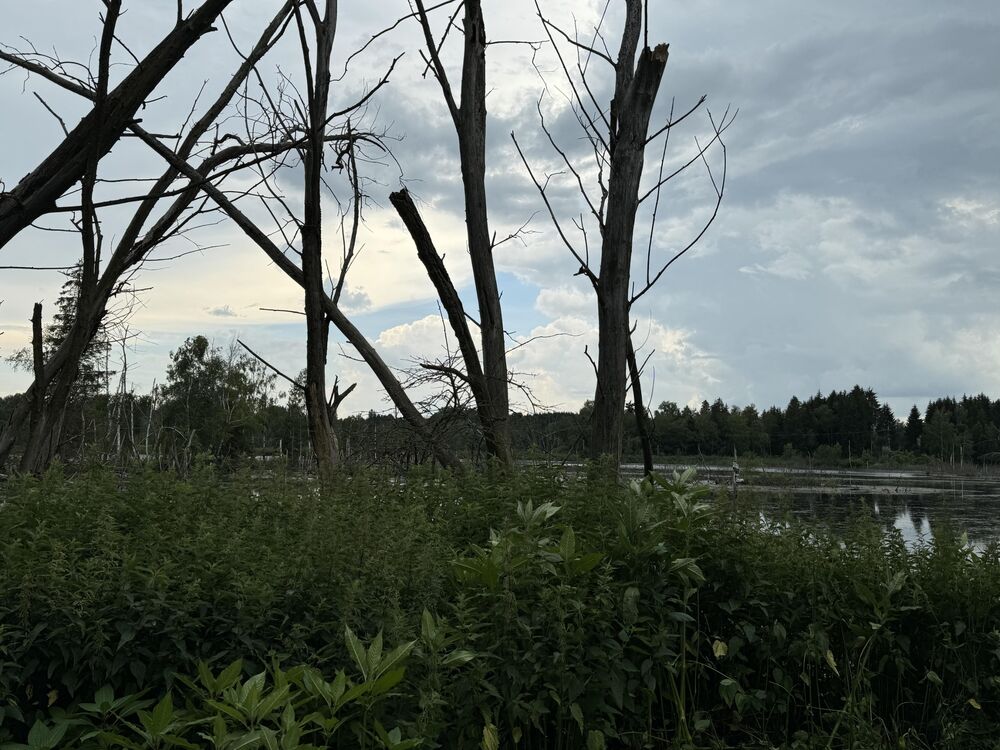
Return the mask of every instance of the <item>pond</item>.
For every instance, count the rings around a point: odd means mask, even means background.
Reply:
[[[933,474],[916,470],[861,469],[857,470],[797,469],[776,467],[755,467],[742,470],[737,490],[738,501],[758,508],[765,518],[792,517],[818,522],[835,530],[842,527],[859,512],[869,513],[887,528],[896,528],[910,546],[932,540],[935,532],[949,528],[958,533],[967,533],[970,543],[979,548],[1000,539],[1000,477],[987,475]],[[697,466],[699,479],[716,485],[731,486],[731,467],[722,465],[708,466]],[[656,470],[666,474],[687,466],[661,465]],[[627,473],[641,474],[641,465],[624,466]]]

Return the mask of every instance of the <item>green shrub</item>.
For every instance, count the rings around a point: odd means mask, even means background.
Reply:
[[[383,652],[381,634],[366,648],[349,628],[345,628],[346,644],[360,678],[353,682],[342,669],[329,682],[314,668],[301,666],[283,670],[278,665],[243,679],[244,663],[238,659],[216,675],[203,661],[198,664],[197,678],[178,676],[177,701],[172,690],[154,701],[141,693],[119,696],[110,685],[98,689],[90,701],[74,702],[64,709],[53,709],[48,716],[39,716],[23,728],[24,742],[7,742],[0,746],[4,750],[53,750],[70,747],[80,750],[106,750],[112,748],[215,748],[219,750],[251,750],[262,748],[310,750],[323,747],[381,748],[385,750],[408,750],[421,744],[419,738],[404,738],[400,728],[385,729],[382,706],[403,679],[406,661],[415,644],[411,642]],[[12,706],[6,707],[13,724],[25,724],[25,717]]]

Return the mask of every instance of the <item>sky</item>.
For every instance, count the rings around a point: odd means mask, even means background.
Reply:
[[[1000,121],[1000,6],[993,0],[860,2],[657,0],[649,5],[649,43],[669,42],[670,55],[653,118],[654,126],[707,95],[706,106],[670,132],[666,166],[688,162],[726,109],[739,114],[725,134],[727,183],[719,216],[703,237],[632,310],[650,406],[716,399],[763,408],[800,396],[860,385],[872,388],[901,415],[937,396],[984,392],[1000,398],[1000,141],[995,124]],[[539,126],[539,107],[558,145],[587,172],[587,150],[549,45],[507,44],[545,39],[533,2],[485,3],[488,47],[488,189],[492,230],[502,239],[527,224],[526,231],[495,249],[512,369],[542,407],[575,410],[594,394],[594,373],[584,351],[597,348],[596,309],[592,291],[560,239],[512,144],[514,132],[536,174],[558,173],[558,157]],[[438,84],[422,72],[420,31],[411,19],[375,40],[333,85],[334,107],[353,101],[378,81],[394,57],[404,55],[365,113],[365,123],[388,133],[393,156],[365,166],[368,194],[361,255],[349,274],[345,308],[387,360],[398,367],[441,355],[446,339],[434,293],[387,195],[405,184],[413,194],[470,310],[475,310],[466,247],[456,140]],[[301,293],[233,226],[221,221],[163,248],[134,280],[142,290],[129,320],[128,377],[139,391],[163,380],[170,354],[188,337],[203,333],[224,349],[239,337],[284,371],[295,375],[305,364],[302,317],[264,309],[301,309]],[[16,70],[0,78],[0,178],[11,187],[59,143],[61,127],[34,93],[72,125],[83,113],[80,101]],[[698,162],[662,190],[655,225],[646,201],[637,224],[633,278],[644,278],[648,247],[654,269],[698,234],[715,202],[706,167]],[[7,1],[0,42],[24,50],[28,43],[86,63],[100,34],[97,0]],[[201,88],[203,106],[240,61],[221,28],[192,49],[141,115],[146,129],[169,134],[182,126]],[[0,357],[28,344],[32,302],[52,307],[63,279],[59,272],[0,270]],[[334,66],[408,10],[405,0],[364,3],[348,0],[341,5]],[[0,265],[69,265],[79,258],[79,241],[71,234],[29,229],[0,251]],[[331,340],[330,376],[358,384],[341,413],[391,409],[373,378],[335,330]],[[126,0],[119,38],[139,57],[170,27],[175,3]],[[279,5],[278,0],[236,0],[225,16],[231,37],[242,50],[251,45]],[[102,163],[103,178],[156,177],[164,166],[133,141],[119,146]],[[539,0],[547,16],[567,30],[590,34],[606,2]],[[588,209],[568,175],[552,174],[551,197],[561,225],[581,243],[572,221]],[[261,67],[265,79],[301,81],[301,64],[293,44],[283,44]],[[616,50],[624,3],[612,0],[602,27],[609,49]],[[0,360],[0,394],[24,389],[29,377]],[[612,79],[598,61],[587,69],[596,98],[609,99]],[[277,184],[295,207],[301,169],[280,170]],[[335,204],[329,202],[326,228],[331,264],[339,257]],[[121,232],[128,214],[110,208],[101,216],[106,237]],[[663,139],[648,152],[643,191],[655,184]],[[117,47],[115,76],[128,73],[128,52]],[[713,176],[721,176],[721,149],[707,153]],[[459,75],[451,44],[448,61],[455,86]],[[244,124],[233,117],[222,126],[238,133]],[[43,225],[66,227],[66,214]]]

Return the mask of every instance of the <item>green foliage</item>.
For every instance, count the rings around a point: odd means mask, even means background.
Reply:
[[[185,340],[184,345],[171,354],[172,361],[167,372],[167,381],[158,395],[162,402],[159,416],[166,429],[161,432],[160,449],[170,454],[179,468],[186,468],[191,462],[191,457],[204,452],[224,461],[254,452],[253,438],[260,430],[264,416],[272,405],[272,392],[275,376],[260,362],[235,348],[235,344],[226,352],[211,346],[203,335]]]
[[[414,644],[405,644],[381,656],[381,633],[366,650],[350,629],[346,627],[346,642],[361,674],[356,682],[340,669],[329,683],[316,668],[301,666],[283,670],[278,665],[244,678],[244,663],[237,659],[216,676],[205,662],[198,662],[198,678],[178,677],[178,702],[172,690],[155,701],[140,693],[116,697],[115,689],[106,685],[97,690],[91,701],[74,702],[64,709],[53,709],[48,717],[33,720],[23,742],[0,743],[0,750],[52,750],[69,746],[80,750],[184,748],[310,750],[331,747],[381,748],[385,750],[409,750],[420,745],[419,738],[404,738],[401,728],[385,729],[380,708],[403,678],[406,659]],[[19,714],[16,722],[23,724],[25,719]]]
[[[793,521],[769,523],[711,498],[690,474],[651,478],[623,487],[601,470],[576,478],[548,472],[456,477],[415,471],[403,481],[360,473],[326,488],[291,477],[222,477],[206,466],[185,480],[149,473],[122,481],[102,471],[69,480],[54,472],[39,480],[18,480],[0,488],[0,733],[15,747],[235,747],[248,736],[261,747],[414,747],[527,749],[679,747],[992,748],[1000,715],[1000,549],[972,550],[964,539],[937,532],[933,546],[907,550],[900,537],[861,521],[840,538]]]

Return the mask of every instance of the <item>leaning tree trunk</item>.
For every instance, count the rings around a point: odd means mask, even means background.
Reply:
[[[497,422],[488,378],[480,361],[468,323],[468,318],[460,297],[421,217],[406,189],[390,194],[390,201],[403,221],[416,246],[418,256],[434,286],[456,338],[466,369],[464,374],[447,367],[440,368],[465,381],[468,385],[477,408],[477,415],[482,425],[487,451],[508,465],[510,458],[509,441],[498,441],[497,431],[492,428]]]
[[[630,334],[627,339],[627,358],[629,374],[632,386],[633,398],[637,430],[640,440],[643,456],[644,474],[648,476],[653,473],[654,468],[650,420],[646,409],[642,391],[640,372]]]
[[[600,274],[597,283],[599,338],[597,377],[590,449],[592,458],[607,457],[616,465],[620,462],[627,382],[626,378],[628,341],[629,285],[633,238],[649,121],[667,60],[667,45],[642,50],[633,74],[632,62],[638,44],[641,25],[641,2],[631,2],[619,58],[615,94],[611,109],[610,171],[608,188],[607,217],[603,238]]]
[[[382,358],[365,336],[340,309],[335,301],[327,293],[323,301],[326,314],[331,322],[345,337],[371,369],[405,420],[417,434],[431,449],[435,458],[446,468],[461,472],[463,464],[434,433],[399,381],[392,369]],[[287,276],[298,285],[304,287],[303,272],[271,239],[218,188],[210,182],[203,181],[200,173],[157,139],[136,124],[131,129],[160,156],[189,179],[199,182],[200,187],[213,201],[267,256]]]
[[[140,233],[156,206],[168,191],[180,173],[175,167],[169,167],[157,181],[132,216],[112,254],[92,296],[90,305],[78,312],[65,339],[45,364],[40,377],[36,370],[34,381],[16,403],[12,414],[0,435],[0,469],[4,466],[38,393],[45,393],[55,378],[75,380],[82,356],[99,328],[110,298],[120,286],[120,281],[128,270],[140,264],[151,250],[157,247],[200,193],[196,183],[176,198],[168,209],[140,240]],[[235,95],[255,66],[272,47],[280,35],[280,30],[292,7],[293,0],[286,0],[218,97],[199,120],[192,125],[176,152],[180,157],[187,158]],[[211,155],[202,162],[201,173],[208,174],[216,166],[238,156],[245,148],[225,148]],[[96,111],[96,92],[78,89],[78,94],[94,101]]]

